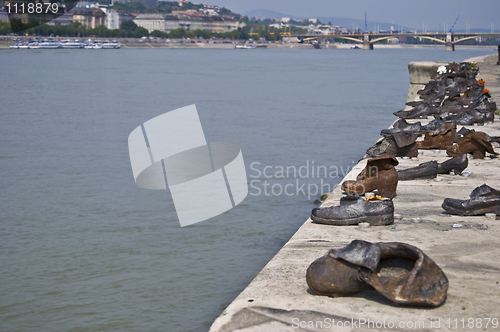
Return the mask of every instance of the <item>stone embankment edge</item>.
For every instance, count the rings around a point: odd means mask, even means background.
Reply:
[[[500,188],[500,180],[496,174],[500,163],[498,159],[471,161],[468,170],[472,172],[470,177],[446,175],[439,176],[437,180],[420,180],[401,182],[398,186],[398,195],[394,200],[396,214],[401,217],[391,227],[373,227],[363,230],[354,226],[338,227],[312,224],[309,218],[276,255],[214,322],[209,331],[298,331],[296,324],[329,320],[367,319],[372,321],[423,322],[427,330],[439,320],[442,330],[454,330],[454,319],[470,318],[481,319],[499,315],[494,309],[500,307],[500,300],[494,294],[500,290],[498,272],[500,268],[499,221],[478,217],[465,217],[445,215],[440,205],[445,197],[466,199],[473,188],[487,182],[493,188]],[[309,291],[305,279],[305,271],[310,263],[334,247],[342,247],[354,239],[361,239],[374,242],[380,241],[387,242],[394,241],[410,243],[422,249],[442,267],[450,280],[450,286],[447,303],[435,309],[401,307],[391,303],[372,291],[366,292],[359,296],[336,298],[316,296]],[[480,74],[478,78],[484,77],[495,101],[500,101],[500,70],[490,65],[496,62],[496,56],[469,60],[479,62]],[[433,160],[444,161],[448,158],[443,151],[425,151],[412,160],[400,160],[400,168],[413,167],[422,162]],[[337,205],[342,194],[338,185],[321,206]],[[497,117],[495,123],[474,129],[484,131],[493,136],[500,135],[500,126]],[[366,160],[361,160],[343,180],[353,179],[366,166]],[[307,326],[306,331],[325,330],[321,328]],[[345,330],[358,330],[353,327]],[[421,84],[417,78],[414,83]]]

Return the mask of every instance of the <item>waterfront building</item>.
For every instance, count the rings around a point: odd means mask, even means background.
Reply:
[[[47,25],[58,26],[66,26],[73,22],[73,14],[70,12],[69,12],[57,17],[57,18],[46,23]]]
[[[101,9],[97,8],[74,7],[70,12],[73,14],[73,21],[78,22],[87,27],[92,29],[105,24],[106,15]]]
[[[190,26],[190,30],[202,30],[202,21],[201,17],[193,17],[190,21],[191,25]]]
[[[202,27],[200,28],[203,30],[212,32],[212,25],[213,21],[212,18],[208,17],[202,17],[201,20]]]
[[[165,28],[164,32],[170,33],[173,30],[177,29],[181,27],[180,22],[178,18],[172,15],[166,15],[164,16],[165,20]],[[139,25],[137,22],[135,23],[138,25]]]
[[[212,32],[215,33],[220,33],[224,32],[224,22],[222,18],[220,17],[213,17],[212,20]]]
[[[182,18],[178,18],[178,28],[181,28],[185,30],[191,30],[191,19],[190,19],[186,17],[180,17]]]
[[[166,31],[166,24],[165,15],[161,14],[142,14],[133,19],[133,20],[136,25],[144,28],[151,32],[155,30],[158,30],[163,32]]]
[[[113,9],[106,8],[102,8],[102,10],[106,13],[106,17],[105,24],[107,28],[112,30],[115,29],[119,29],[122,22],[129,20],[132,20],[136,17],[129,13],[124,11],[120,11]]]
[[[9,22],[9,18],[7,12],[6,12],[4,7],[2,5],[0,8],[0,21],[2,21]]]
[[[141,14],[133,20],[136,25],[145,28],[150,32],[157,30],[168,33],[176,29],[182,28],[182,29],[191,31],[196,30],[203,30],[218,33],[230,32],[238,29],[240,23],[236,20],[231,18],[225,18],[218,16],[189,16],[181,14],[177,16],[173,15],[159,14]]]

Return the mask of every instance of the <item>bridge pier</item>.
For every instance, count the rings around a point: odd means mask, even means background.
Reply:
[[[374,48],[373,49],[373,44],[369,42],[365,41],[363,43],[363,49],[366,50],[373,50]]]
[[[363,36],[363,49],[366,50],[373,50],[373,43],[370,43],[370,39],[371,39],[369,34],[367,33],[366,32]]]
[[[453,42],[452,44],[454,37],[453,39],[453,35],[451,32],[446,34],[446,39],[445,50],[448,51],[455,51]]]

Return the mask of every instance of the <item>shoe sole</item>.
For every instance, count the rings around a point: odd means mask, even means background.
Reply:
[[[387,215],[383,215],[365,216],[353,218],[343,219],[327,219],[318,217],[311,215],[310,217],[314,223],[318,223],[332,225],[344,226],[353,225],[357,225],[360,223],[368,223],[372,226],[379,226],[390,225],[394,223],[394,214],[389,214]]]
[[[460,210],[450,206],[442,204],[442,208],[449,213],[454,215],[467,216],[478,216],[483,215],[487,213],[494,213],[498,214],[500,209],[498,206],[479,209],[468,211]]]

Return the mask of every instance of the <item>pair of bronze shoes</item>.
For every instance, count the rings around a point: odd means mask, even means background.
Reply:
[[[436,307],[445,302],[448,288],[448,279],[439,266],[418,248],[404,243],[395,242],[383,243],[372,243],[360,240],[354,240],[344,248],[330,250],[328,254],[314,261],[309,267],[306,274],[306,278],[309,288],[316,294],[336,297],[353,295],[366,290],[374,289],[382,295],[393,302],[407,305]]]
[[[430,179],[435,178],[439,174],[450,174],[451,170],[456,175],[460,175],[462,171],[466,169],[468,165],[468,159],[467,154],[463,154],[459,156],[449,159],[442,163],[438,163],[437,161],[431,161],[419,164],[418,166],[402,170],[398,170],[398,181],[403,181],[419,179]]]

